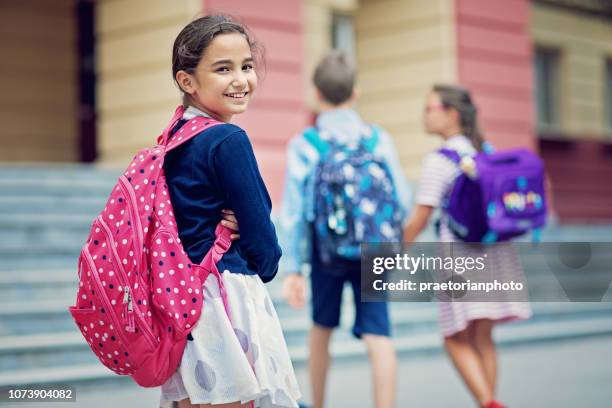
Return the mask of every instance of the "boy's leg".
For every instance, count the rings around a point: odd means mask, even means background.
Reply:
[[[388,310],[388,304],[384,302],[361,302],[361,284],[358,276],[351,280],[355,302],[356,315],[353,333],[356,337],[363,339],[368,349],[368,354],[372,370],[373,389],[376,408],[391,408],[395,406],[397,383],[397,358],[394,346],[390,336],[391,332]]]
[[[313,263],[310,277],[311,281],[312,317],[314,324],[310,333],[310,343],[309,370],[314,408],[323,408],[325,399],[325,389],[327,374],[330,363],[329,345],[334,328],[339,325],[342,299],[342,292],[345,280],[325,272],[321,266]]]
[[[396,392],[397,386],[397,359],[394,347],[390,337],[370,334],[363,334],[362,337],[367,346],[370,363],[372,367],[372,372],[375,406],[377,408],[390,408],[395,407]]]
[[[314,324],[310,333],[310,338],[309,373],[312,391],[313,405],[314,408],[322,408],[324,405],[326,380],[330,362],[329,345],[331,337],[334,329]]]

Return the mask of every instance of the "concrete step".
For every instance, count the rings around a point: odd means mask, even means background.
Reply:
[[[32,270],[21,271],[6,271],[0,274],[0,299],[7,302],[26,301],[33,301],[55,299],[70,299],[76,296],[77,279],[76,260],[74,269],[31,271]]]
[[[44,252],[45,256],[41,258],[40,254],[34,256],[34,252],[30,252],[27,248],[24,248],[21,256],[14,253],[7,255],[0,250],[0,257],[2,260],[0,270],[0,274],[4,274],[8,271],[25,271],[37,269],[69,269],[76,270],[79,251],[78,248],[70,251],[54,253],[49,251]]]
[[[78,230],[84,230],[89,229],[95,216],[69,213],[58,214],[37,213],[39,214],[0,214],[0,229],[12,229],[41,230],[45,228],[67,229]]]
[[[35,196],[43,194],[52,197],[107,196],[118,179],[110,180],[106,180],[93,177],[89,179],[79,178],[55,178],[21,177],[19,178],[0,178],[0,190],[7,196],[15,195],[24,196]]]
[[[88,179],[92,178],[97,179],[116,179],[123,169],[119,168],[102,168],[98,166],[89,164],[67,163],[48,163],[14,164],[0,163],[0,179],[31,178],[49,178],[72,179],[79,178]]]
[[[47,214],[76,214],[94,215],[101,211],[104,207],[107,197],[103,193],[90,196],[50,196],[46,194],[32,195],[4,195],[0,197],[0,214],[22,214],[35,215],[43,212]]]
[[[65,256],[77,258],[84,241],[80,243],[74,242],[63,242],[48,242],[46,243],[32,242],[25,248],[17,243],[9,242],[3,242],[0,246],[0,258],[4,260],[8,260],[12,258],[22,258],[24,255],[36,257],[40,259],[44,256],[45,258],[52,255],[55,256]]]
[[[499,348],[503,348],[537,342],[547,342],[605,335],[612,333],[612,316],[586,318],[573,321],[553,321],[540,323],[536,325],[509,324],[499,327],[496,331],[496,341]],[[117,376],[97,362],[74,365],[67,365],[47,367],[25,368],[0,372],[0,387],[24,385],[69,383],[73,384],[114,378],[121,381],[122,377]],[[395,338],[394,342],[399,356],[406,358],[427,353],[439,353],[443,352],[441,336],[437,333],[431,332]],[[358,358],[365,358],[365,349],[363,343],[353,339],[349,340],[340,340],[333,338],[331,348],[335,361],[345,361]],[[301,367],[308,361],[308,351],[305,342],[300,345],[290,345],[289,350],[294,366]]]
[[[43,246],[48,245],[71,247],[83,245],[90,231],[90,227],[94,220],[96,215],[87,216],[83,217],[83,221],[87,220],[87,224],[75,223],[73,222],[76,215],[68,216],[62,216],[56,219],[50,217],[40,222],[33,220],[17,225],[16,222],[6,223],[0,231],[0,247],[23,252],[23,249],[35,244]],[[16,219],[20,215],[15,215]]]
[[[45,270],[54,270],[65,269],[76,270],[78,257],[53,257],[43,260],[30,256],[25,255],[20,259],[6,260],[2,259],[0,263],[0,275],[11,273],[12,271],[19,272],[25,272],[38,269]]]

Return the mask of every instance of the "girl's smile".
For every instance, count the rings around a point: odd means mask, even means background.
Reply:
[[[249,44],[245,36],[239,33],[227,33],[217,35],[206,49],[196,68],[190,72],[185,80],[183,88],[190,96],[191,104],[215,118],[228,123],[234,114],[243,113],[247,108],[252,95],[257,86],[257,77],[254,67],[254,62]]]

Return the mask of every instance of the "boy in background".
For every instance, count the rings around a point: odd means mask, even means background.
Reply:
[[[314,132],[328,143],[338,146],[358,146],[367,134],[376,133],[376,142],[371,153],[384,159],[389,170],[402,222],[407,217],[410,200],[410,192],[403,176],[392,140],[384,130],[365,124],[353,107],[358,94],[355,86],[356,68],[346,55],[339,51],[331,51],[317,66],[313,78],[316,89],[319,109],[315,129],[311,128],[291,139],[288,146],[287,169],[280,219],[281,240],[284,254],[283,259],[287,275],[283,283],[283,296],[293,308],[302,308],[306,302],[306,282],[301,272],[303,264],[310,263],[312,313],[313,325],[310,332],[309,346],[310,350],[309,370],[314,408],[322,408],[324,404],[326,378],[330,362],[329,345],[334,329],[339,326],[343,287],[348,282],[352,286],[355,304],[355,319],[352,334],[366,343],[373,376],[375,407],[380,408],[390,408],[395,406],[397,375],[397,361],[394,347],[392,343],[387,302],[361,302],[360,260],[348,260],[331,264],[322,259],[317,243],[321,238],[313,226],[316,214],[317,187],[315,177],[315,171],[322,158],[321,152],[308,136],[306,132]]]

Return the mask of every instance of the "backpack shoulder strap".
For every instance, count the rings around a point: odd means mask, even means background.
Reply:
[[[164,140],[166,141],[165,148],[165,152],[167,153],[181,145],[203,131],[211,127],[222,124],[222,122],[206,117],[198,116],[188,121],[182,125],[180,129],[177,130],[173,138]]]
[[[182,117],[185,111],[185,107],[183,105],[179,105],[175,110],[173,116],[168,124],[162,133],[157,139],[157,145],[165,146],[170,138],[170,134],[172,130],[176,125]]]
[[[369,137],[363,139],[363,144],[364,146],[368,152],[373,153],[377,146],[380,138],[380,132],[379,127],[373,124],[369,126],[371,130],[371,133]]]
[[[461,157],[459,153],[455,150],[450,149],[446,148],[441,148],[437,150],[437,154],[438,153],[452,161],[453,163],[458,164],[460,163],[461,159]]]
[[[303,133],[303,136],[307,142],[309,142],[317,151],[321,157],[324,157],[328,152],[330,148],[329,144],[320,138],[319,133],[316,128],[312,127],[306,128]]]

